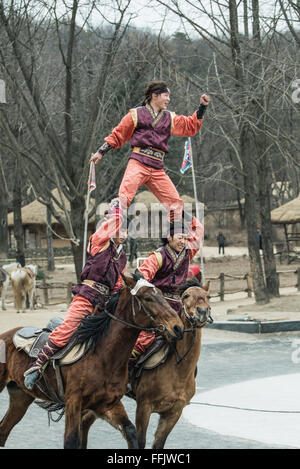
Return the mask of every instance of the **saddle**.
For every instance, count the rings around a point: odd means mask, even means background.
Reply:
[[[75,344],[72,340],[64,347],[60,349],[51,357],[50,362],[55,370],[58,394],[51,385],[47,377],[46,373],[41,374],[43,379],[37,382],[38,387],[50,400],[64,408],[64,386],[60,368],[65,365],[73,364],[85,355],[90,345],[89,341],[83,344]],[[17,350],[22,350],[27,353],[29,357],[36,359],[40,350],[41,350],[47,341],[49,336],[54,329],[62,324],[63,320],[62,318],[57,317],[51,319],[47,326],[43,329],[31,326],[24,327],[16,332],[13,337],[13,343]],[[49,416],[52,410],[48,410]]]
[[[143,370],[150,370],[155,368],[159,366],[165,362],[169,354],[170,350],[170,346],[165,340],[162,336],[157,336],[154,341],[144,353],[139,356],[137,360],[133,354],[131,360],[129,363],[129,378],[130,384],[128,383],[126,395],[135,398],[135,395],[133,391],[133,383],[137,381],[140,377]],[[131,363],[135,361],[135,365]]]
[[[49,336],[53,331],[54,329],[62,324],[63,320],[62,318],[56,317],[57,318],[52,318],[46,327],[41,329],[33,326],[28,326],[21,329],[16,332],[13,337],[13,343],[17,350],[22,350],[26,352],[30,358],[36,359],[40,350],[41,350],[47,341]],[[51,357],[50,361],[55,362],[55,365],[63,366],[74,363],[80,359],[86,352],[88,348],[88,343],[74,345],[71,338],[69,343],[64,347],[60,349]]]

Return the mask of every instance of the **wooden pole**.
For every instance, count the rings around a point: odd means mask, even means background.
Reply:
[[[296,272],[297,274],[297,290],[300,291],[300,268],[298,267]]]
[[[224,301],[225,287],[225,277],[224,273],[220,273],[220,301]]]
[[[198,221],[200,221],[204,226],[204,216],[202,220],[200,220],[200,214],[199,206],[197,193],[197,189],[195,176],[193,158],[192,146],[191,142],[191,138],[189,136],[189,139],[191,159],[192,165],[191,163],[192,171],[193,185],[195,202],[196,206],[196,217]],[[204,231],[203,234],[200,247],[200,263],[201,267],[200,268],[202,276],[202,283],[206,282],[205,281],[204,265],[203,260],[203,249],[204,235]]]
[[[88,216],[90,197],[90,189],[88,186],[88,190],[86,202],[85,222],[84,231],[83,250],[83,261],[82,268],[84,268],[86,261],[86,256],[87,238],[88,220]],[[89,176],[88,181],[90,181],[92,168],[92,163],[90,163]]]

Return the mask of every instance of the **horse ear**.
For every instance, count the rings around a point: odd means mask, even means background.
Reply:
[[[205,284],[202,288],[208,292],[210,287],[210,282],[209,280],[206,284],[206,286]]]
[[[133,279],[133,278],[125,276],[126,275],[121,274],[121,275],[126,286],[130,288],[131,290],[136,284],[136,280]]]

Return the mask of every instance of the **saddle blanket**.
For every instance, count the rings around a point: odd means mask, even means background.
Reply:
[[[23,350],[32,358],[36,359],[40,350],[42,349],[52,331],[63,322],[63,318],[53,318],[46,327],[42,329],[32,326],[24,327],[16,332],[13,337],[13,343],[17,350]],[[79,360],[86,352],[88,344],[81,344],[73,345],[71,340],[67,345],[56,352],[50,360],[56,362],[60,366],[72,364]]]

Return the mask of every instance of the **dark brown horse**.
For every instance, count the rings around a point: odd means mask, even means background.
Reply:
[[[121,428],[129,448],[137,447],[135,428],[130,421],[120,400],[125,393],[128,376],[128,360],[141,328],[151,328],[163,334],[169,342],[182,337],[183,323],[165,300],[159,290],[141,280],[137,281],[124,276],[125,286],[120,295],[114,314],[110,316],[105,311],[96,316],[89,316],[83,320],[77,331],[79,342],[86,339],[91,333],[85,334],[92,327],[96,336],[95,347],[76,363],[61,368],[65,392],[65,425],[64,448],[78,448],[85,447],[87,443],[87,431],[91,416],[103,418],[116,427]],[[0,446],[4,446],[12,429],[23,417],[30,404],[36,399],[47,400],[44,394],[36,387],[30,392],[25,388],[23,373],[29,366],[31,360],[24,351],[17,351],[12,342],[12,338],[17,329],[14,329],[0,335],[0,343],[5,343],[6,353],[6,363],[0,363],[0,392],[7,386],[10,399],[9,409],[0,424]],[[53,388],[58,392],[53,368],[49,366],[45,372]]]
[[[201,346],[201,338],[202,328],[207,322],[211,322],[209,299],[209,283],[201,288],[199,282],[191,279],[180,289],[183,306],[181,317],[185,326],[184,339],[176,343],[176,352],[170,354],[165,362],[156,368],[143,371],[138,381],[132,381],[131,385],[136,397],[136,429],[139,448],[144,448],[146,443],[146,436],[150,415],[157,412],[160,416],[152,448],[157,449],[164,448],[165,443],[168,436],[179,419],[185,406],[189,403],[195,392],[196,382],[195,377]]]

